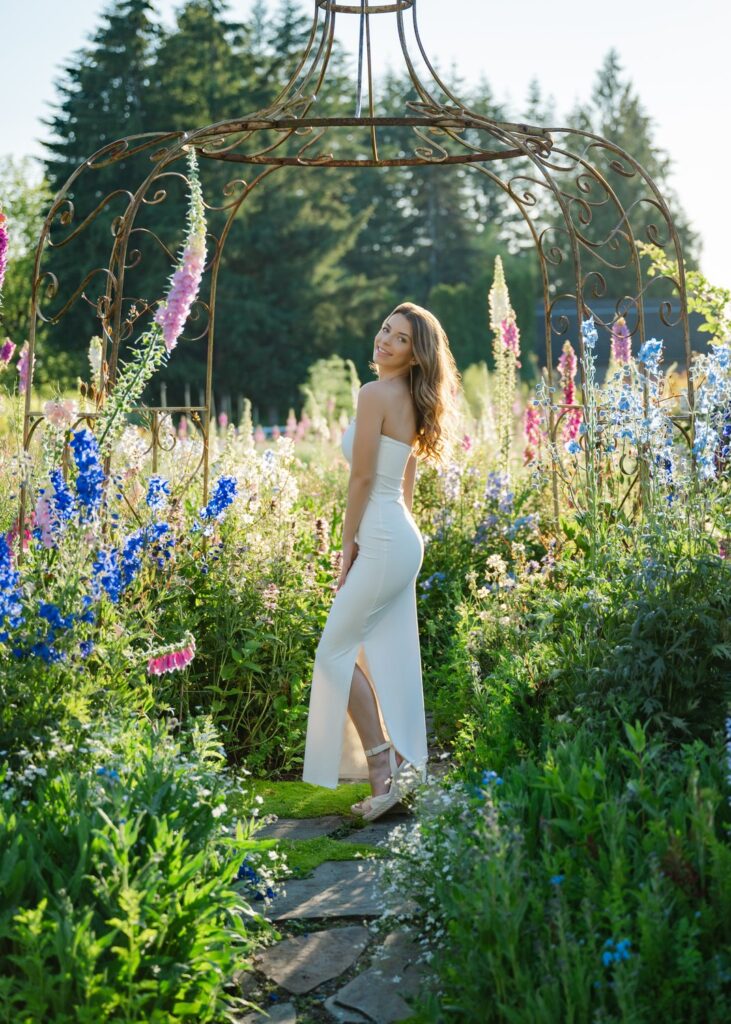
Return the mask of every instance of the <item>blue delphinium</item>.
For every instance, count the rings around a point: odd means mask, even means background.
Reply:
[[[663,341],[659,339],[653,338],[646,341],[641,347],[637,355],[637,361],[644,364],[650,372],[657,373],[662,356],[663,346]]]
[[[154,475],[149,478],[147,494],[145,499],[148,506],[154,512],[160,512],[166,507],[170,493],[170,485],[168,481],[159,475]]]
[[[15,629],[23,623],[20,582],[20,573],[13,568],[11,552],[6,536],[0,533],[0,642],[6,642],[9,636],[8,629]]]
[[[71,628],[76,620],[76,616],[72,613],[66,616],[64,616],[58,606],[52,603],[45,602],[41,602],[38,610],[41,617],[47,620],[54,630],[65,629]]]
[[[76,487],[77,497],[82,507],[82,520],[88,518],[97,511],[101,503],[103,494],[104,473],[100,464],[100,457],[98,444],[95,436],[87,427],[82,430],[73,432],[70,443],[78,471],[76,481]]]
[[[50,503],[59,522],[65,522],[71,519],[75,510],[75,501],[73,493],[64,479],[60,469],[55,469],[50,472],[49,477],[53,487],[53,492],[50,498]]]
[[[230,475],[222,475],[214,484],[212,495],[207,504],[198,512],[198,519],[204,521],[221,520],[227,508],[232,504],[237,492],[237,482],[235,477]],[[192,527],[193,532],[199,531],[201,527],[199,522],[195,522]]]
[[[118,603],[123,587],[123,580],[119,562],[118,553],[115,548],[103,548],[98,551],[93,563],[94,578],[92,585],[92,591],[95,598],[99,598],[103,589],[113,603]]]

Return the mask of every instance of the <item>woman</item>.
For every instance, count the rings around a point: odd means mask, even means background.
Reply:
[[[460,381],[446,334],[437,319],[428,310],[407,301],[394,308],[375,337],[371,367],[379,377],[359,389],[356,414],[343,435],[342,449],[351,466],[343,534],[342,566],[333,603],[315,656],[302,780],[334,789],[345,773],[348,749],[355,749],[359,778],[367,771],[373,795],[351,809],[372,821],[400,801],[399,777],[408,763],[425,775],[427,752],[415,586],[424,551],[421,534],[411,514],[417,457],[442,463],[456,437],[457,397]],[[360,741],[354,744],[353,725]]]

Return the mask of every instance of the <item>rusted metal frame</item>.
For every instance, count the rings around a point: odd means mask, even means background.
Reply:
[[[383,4],[365,4],[365,6],[356,6],[340,3],[335,0],[316,0],[316,6],[325,10],[342,13],[349,13],[360,14],[364,9],[366,13],[380,14],[378,13],[393,13],[408,9],[413,6],[414,0],[394,0],[394,2]]]
[[[645,182],[652,193],[661,212],[674,247],[678,270],[678,281],[667,275],[661,275],[677,288],[680,307],[680,319],[683,329],[684,348],[688,373],[688,405],[692,415],[694,408],[694,389],[691,375],[692,359],[687,303],[686,277],[680,240],[667,204],[654,181],[640,164],[629,154],[619,146],[593,133],[577,129],[564,128],[551,128],[550,132],[559,132],[563,134],[573,134],[591,140],[593,144],[615,153],[629,164]],[[612,168],[619,173],[625,173],[618,164]],[[656,225],[648,225],[647,230],[648,234],[656,234],[651,230]],[[655,236],[653,244],[660,245]],[[672,325],[663,318],[667,326]]]
[[[520,150],[536,167],[545,180],[529,179],[553,194],[563,216],[572,244],[577,290],[580,278],[580,259],[574,231],[562,196],[551,176],[547,174],[538,157],[520,139],[491,125],[489,129],[492,134],[506,142],[512,141]],[[531,232],[538,245],[538,249],[544,295],[546,332],[546,353],[549,388],[553,388],[553,365],[551,339],[551,331],[547,300],[549,284],[543,247],[536,238],[534,226],[523,205],[523,201],[515,192],[512,186],[516,179],[515,175],[508,183],[501,182],[501,186],[518,206],[524,218],[529,224]],[[555,476],[553,482],[553,494],[555,526],[558,527],[558,492]],[[549,405],[549,435],[555,446],[555,425],[553,421],[553,412]],[[532,197],[532,192],[526,192],[524,198]],[[545,230],[541,232],[540,239],[545,234]]]
[[[367,59],[369,102],[369,115],[372,120],[375,115],[374,90],[373,86],[372,63],[371,46],[370,25],[368,16],[366,13],[366,43]],[[371,147],[374,161],[378,161],[378,150],[376,130],[375,125],[372,123],[370,127]]]
[[[612,269],[622,269],[627,266],[627,261],[618,265],[605,260],[599,249],[610,244],[612,238],[621,233],[621,228],[624,221],[627,234],[623,236],[628,243],[629,257],[634,268],[637,291],[637,298],[628,297],[637,310],[639,331],[644,337],[644,307],[642,299],[642,275],[633,230],[628,214],[611,185],[598,168],[586,160],[583,155],[574,154],[560,147],[553,147],[552,154],[567,156],[572,162],[571,168],[564,168],[566,172],[580,189],[583,173],[577,174],[577,167],[583,167],[589,178],[597,182],[603,190],[604,195],[600,202],[591,202],[586,198],[572,195],[565,190],[561,190],[572,203],[576,203],[586,211],[587,226],[593,221],[593,210],[610,202],[621,216],[608,237],[594,244],[582,231],[576,230],[576,236],[579,243],[596,258]],[[585,351],[582,332],[578,331],[578,340],[580,355],[580,370],[583,393],[586,397]],[[606,290],[605,277],[596,271],[591,271],[582,279],[581,290],[582,305],[586,305],[584,301],[584,290],[591,276],[599,276]],[[600,498],[604,481],[601,473],[597,471],[598,498]],[[587,475],[589,471],[590,453],[584,445]],[[601,325],[608,329],[612,327],[598,318]],[[591,307],[587,306],[588,311],[594,316]],[[594,295],[598,295],[595,284]]]

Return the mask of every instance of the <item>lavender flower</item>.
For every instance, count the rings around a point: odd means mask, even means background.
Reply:
[[[625,365],[630,362],[631,354],[631,338],[629,330],[624,317],[618,317],[612,327],[612,334],[611,349],[614,360],[621,365]]]
[[[18,388],[19,394],[23,394],[27,391],[35,363],[35,356],[33,357],[32,366],[30,365],[29,354],[29,343],[27,340],[23,345],[21,349],[17,364],[17,369],[19,376],[19,383]]]
[[[6,338],[0,349],[0,370],[5,369],[12,358],[16,348],[15,344],[10,338]]]

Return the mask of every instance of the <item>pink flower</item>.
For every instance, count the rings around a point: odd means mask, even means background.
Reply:
[[[266,436],[261,425],[257,425],[257,426],[254,432],[254,439],[255,443],[261,443],[266,440]]]
[[[29,343],[27,339],[21,349],[17,364],[17,368],[19,375],[19,386],[18,388],[19,394],[24,394],[28,388],[30,379],[32,379],[32,374],[35,364],[35,355],[33,358],[33,365],[29,366]]]
[[[148,673],[152,675],[159,675],[184,668],[191,662],[195,652],[195,639],[188,633],[189,641],[183,646],[149,658],[148,663]]]
[[[464,451],[469,452],[472,448],[472,441],[470,435],[464,434],[462,441],[462,446]]]
[[[5,214],[0,213],[0,290],[3,284],[7,266],[8,233],[6,225],[7,219]]]
[[[10,338],[6,338],[3,344],[0,348],[0,370],[4,369],[9,363],[12,358],[16,348],[15,344]]]
[[[182,415],[179,422],[177,434],[179,439],[183,439],[187,437],[188,433],[188,421],[186,416]]]
[[[526,440],[526,446],[524,450],[524,464],[527,464],[535,458],[537,450],[540,448],[542,438],[540,414],[538,407],[531,403],[525,408],[524,421],[524,432]]]
[[[624,365],[628,363],[631,357],[631,340],[630,333],[625,320],[623,317],[618,317],[612,327],[612,340],[611,344],[613,357],[617,363]]]
[[[221,412],[218,417],[218,423],[221,430],[225,430],[228,424],[228,416],[225,412]]]
[[[514,319],[512,317],[501,320],[501,334],[504,347],[515,354],[517,367],[521,366],[519,359],[520,351],[519,346],[520,336],[518,327]]]
[[[162,328],[166,348],[168,353],[176,346],[198,291],[202,276],[205,253],[205,238],[198,238],[192,240],[187,246],[183,256],[183,261],[173,274],[167,300],[162,303],[155,315],[155,320]]]
[[[78,407],[76,401],[69,399],[56,401],[52,399],[44,403],[43,410],[45,417],[52,426],[59,430],[65,430],[71,427],[78,414]]]
[[[567,340],[564,344],[561,356],[559,357],[558,364],[562,385],[564,389],[564,404],[571,405],[575,403],[575,389],[574,380],[577,369],[577,358],[570,341]]]

